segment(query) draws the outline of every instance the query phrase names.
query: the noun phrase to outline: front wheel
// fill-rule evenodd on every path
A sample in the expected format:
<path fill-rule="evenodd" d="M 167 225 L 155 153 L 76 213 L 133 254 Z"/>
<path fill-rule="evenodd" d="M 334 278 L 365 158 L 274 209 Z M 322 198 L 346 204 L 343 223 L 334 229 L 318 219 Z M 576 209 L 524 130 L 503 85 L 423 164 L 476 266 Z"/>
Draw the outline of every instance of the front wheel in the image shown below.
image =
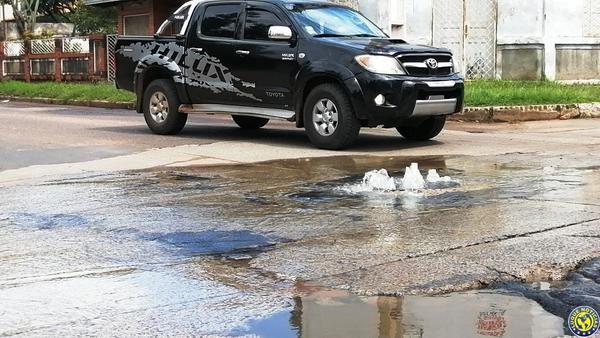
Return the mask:
<path fill-rule="evenodd" d="M 327 83 L 318 86 L 311 91 L 306 100 L 303 114 L 305 128 L 310 141 L 316 146 L 323 149 L 334 150 L 342 150 L 352 145 L 356 140 L 360 131 L 360 122 L 355 116 L 352 105 L 348 96 L 341 87 L 335 84 Z"/>
<path fill-rule="evenodd" d="M 259 129 L 265 126 L 269 121 L 269 119 L 254 117 L 247 116 L 233 115 L 232 118 L 237 125 L 242 129 L 250 130 Z"/>
<path fill-rule="evenodd" d="M 405 139 L 413 141 L 424 141 L 432 139 L 439 135 L 443 129 L 445 125 L 446 121 L 446 116 L 438 116 L 434 117 L 431 117 L 424 121 L 420 124 L 416 126 L 403 126 L 397 127 L 398 132 L 402 135 Z"/>
<path fill-rule="evenodd" d="M 143 109 L 145 120 L 150 130 L 156 134 L 163 135 L 174 135 L 179 133 L 184 127 L 187 121 L 188 115 L 179 112 L 180 101 L 175 88 L 172 82 L 167 80 L 155 80 L 149 84 L 144 94 L 144 109 Z"/>

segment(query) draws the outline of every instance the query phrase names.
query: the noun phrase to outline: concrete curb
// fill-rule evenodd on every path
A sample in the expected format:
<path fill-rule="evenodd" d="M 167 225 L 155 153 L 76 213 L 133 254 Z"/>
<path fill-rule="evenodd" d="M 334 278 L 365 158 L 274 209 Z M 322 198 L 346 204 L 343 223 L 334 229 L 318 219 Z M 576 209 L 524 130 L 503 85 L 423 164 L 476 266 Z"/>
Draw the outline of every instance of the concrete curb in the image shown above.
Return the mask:
<path fill-rule="evenodd" d="M 600 118 L 600 102 L 598 103 L 568 104 L 544 105 L 508 106 L 482 107 L 466 107 L 462 113 L 451 116 L 450 120 L 454 121 L 475 122 L 515 122 L 574 119 L 579 118 Z M 13 101 L 45 104 L 66 105 L 115 109 L 135 109 L 135 104 L 131 102 L 90 101 L 51 99 L 48 98 L 5 96 L 0 95 L 0 100 L 9 100 Z"/>
<path fill-rule="evenodd" d="M 0 100 L 9 100 L 19 102 L 38 103 L 42 104 L 65 105 L 88 107 L 106 108 L 113 109 L 135 109 L 135 104 L 132 102 L 114 102 L 98 100 L 87 101 L 81 100 L 70 100 L 56 99 L 33 97 L 24 97 L 10 96 L 0 95 Z"/>
<path fill-rule="evenodd" d="M 556 120 L 563 120 L 581 118 L 600 118 L 600 103 L 586 103 L 582 104 L 567 104 L 545 105 L 509 106 L 485 107 L 466 107 L 463 112 L 452 116 L 451 120 L 457 121 L 476 122 L 518 122 L 533 121 Z"/>

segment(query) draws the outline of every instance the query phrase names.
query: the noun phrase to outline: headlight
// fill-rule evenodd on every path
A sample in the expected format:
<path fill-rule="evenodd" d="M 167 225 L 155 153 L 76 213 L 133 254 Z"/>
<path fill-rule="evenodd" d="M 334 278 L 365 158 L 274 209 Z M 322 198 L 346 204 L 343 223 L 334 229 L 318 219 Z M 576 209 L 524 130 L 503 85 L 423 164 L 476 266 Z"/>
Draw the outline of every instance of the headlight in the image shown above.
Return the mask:
<path fill-rule="evenodd" d="M 451 59 L 452 65 L 453 69 L 452 67 L 453 73 L 459 73 L 461 72 L 459 67 L 454 58 L 453 56 Z"/>
<path fill-rule="evenodd" d="M 406 74 L 399 62 L 393 57 L 388 56 L 372 55 L 362 55 L 355 57 L 356 62 L 362 66 L 362 67 L 371 72 L 380 74 L 397 75 L 404 75 Z"/>

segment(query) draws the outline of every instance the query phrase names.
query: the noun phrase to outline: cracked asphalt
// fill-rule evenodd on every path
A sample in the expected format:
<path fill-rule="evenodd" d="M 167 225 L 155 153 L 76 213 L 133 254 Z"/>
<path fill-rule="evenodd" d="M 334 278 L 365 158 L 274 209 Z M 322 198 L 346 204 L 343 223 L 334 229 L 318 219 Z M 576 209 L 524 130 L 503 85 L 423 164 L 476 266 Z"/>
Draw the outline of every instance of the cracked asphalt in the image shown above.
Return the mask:
<path fill-rule="evenodd" d="M 580 120 L 491 125 L 452 123 L 437 141 L 411 144 L 388 130 L 365 131 L 355 149 L 338 153 L 312 149 L 304 135 L 282 123 L 273 123 L 265 130 L 249 133 L 239 131 L 224 117 L 194 117 L 182 136 L 164 137 L 148 134 L 142 118 L 132 112 L 8 103 L 0 115 L 9 125 L 0 138 L 0 336 L 111 335 L 193 335 L 291 337 L 329 336 L 334 337 L 443 337 L 557 337 L 570 334 L 564 322 L 570 310 L 579 305 L 598 306 L 600 241 L 600 120 Z M 398 179 L 412 162 L 419 163 L 422 173 L 435 169 L 460 183 L 450 186 L 418 192 L 357 190 L 366 171 L 384 168 Z"/>

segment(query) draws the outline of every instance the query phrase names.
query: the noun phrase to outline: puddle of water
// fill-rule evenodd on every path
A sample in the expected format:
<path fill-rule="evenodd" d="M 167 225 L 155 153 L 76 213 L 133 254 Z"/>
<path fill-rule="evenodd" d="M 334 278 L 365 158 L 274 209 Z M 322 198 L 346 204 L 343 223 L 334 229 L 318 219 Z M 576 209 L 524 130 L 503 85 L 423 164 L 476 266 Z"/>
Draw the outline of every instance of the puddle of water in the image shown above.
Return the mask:
<path fill-rule="evenodd" d="M 447 297 L 363 298 L 333 291 L 304 290 L 302 286 L 289 287 L 290 280 L 279 276 L 296 276 L 299 280 L 351 271 L 477 242 L 589 219 L 598 215 L 582 204 L 563 204 L 567 201 L 600 205 L 597 193 L 600 179 L 597 171 L 555 168 L 542 174 L 538 167 L 502 168 L 475 159 L 399 158 L 380 159 L 343 157 L 331 159 L 293 160 L 254 165 L 190 169 L 174 172 L 167 169 L 109 175 L 75 177 L 40 185 L 0 187 L 0 302 L 0 333 L 29 332 L 51 335 L 70 334 L 143 335 L 149 333 L 176 335 L 256 335 L 268 337 L 308 337 L 332 335 L 350 337 L 469 337 L 474 336 L 549 337 L 562 335 L 564 311 L 578 299 L 597 305 L 597 290 L 584 283 L 581 292 L 549 285 L 545 294 L 533 286 L 506 285 L 500 291 L 454 294 Z M 133 271 L 125 274 L 81 278 L 79 272 L 111 269 Z M 278 250 L 290 250 L 290 257 L 284 256 L 268 256 Z M 562 299 L 556 312 L 549 299 Z M 529 201 L 536 198 L 562 201 L 558 203 Z M 231 266 L 231 260 L 248 265 L 243 269 Z M 389 169 L 363 177 L 374 168 Z M 550 314 L 528 298 L 538 301 Z M 422 169 L 410 165 L 417 160 Z"/>
<path fill-rule="evenodd" d="M 268 317 L 288 307 L 289 303 L 284 296 L 273 292 L 263 294 L 245 292 L 206 278 L 189 278 L 177 271 L 158 269 L 154 271 L 135 271 L 124 274 L 107 274 L 96 277 L 77 277 L 41 282 L 9 288 L 0 288 L 0 297 L 2 304 L 0 311 L 0 336 L 21 334 L 27 336 L 146 336 L 151 332 L 157 335 L 182 336 L 193 336 L 209 334 L 224 335 L 235 328 L 245 326 L 249 319 Z"/>
<path fill-rule="evenodd" d="M 293 308 L 288 311 L 277 313 L 269 317 L 256 320 L 250 320 L 244 328 L 233 331 L 233 335 L 256 334 L 261 337 L 390 337 L 459 337 L 463 338 L 478 337 L 503 337 L 536 338 L 559 337 L 563 335 L 563 320 L 546 312 L 535 302 L 512 295 L 487 292 L 475 292 L 454 294 L 443 297 L 429 297 L 409 296 L 401 298 L 391 297 L 360 297 L 334 291 L 322 291 L 303 297 L 295 297 Z"/>
<path fill-rule="evenodd" d="M 82 227 L 88 225 L 89 221 L 80 215 L 74 214 L 44 214 L 22 213 L 18 213 L 6 218 L 11 224 L 22 227 L 29 227 L 41 230 L 50 230 L 57 227 Z"/>
<path fill-rule="evenodd" d="M 437 297 L 408 296 L 404 297 L 360 297 L 342 291 L 326 290 L 300 283 L 291 289 L 246 290 L 198 275 L 192 276 L 176 271 L 151 271 L 132 271 L 128 273 L 108 273 L 94 277 L 80 277 L 49 281 L 0 290 L 3 306 L 0 312 L 0 335 L 22 334 L 32 336 L 91 335 L 129 336 L 146 335 L 151 332 L 173 336 L 188 335 L 211 335 L 233 337 L 248 336 L 269 338 L 302 337 L 343 337 L 348 338 L 379 337 L 384 338 L 407 337 L 491 337 L 540 338 L 563 336 L 563 320 L 547 312 L 535 302 L 512 294 L 483 291 L 460 293 Z"/>
<path fill-rule="evenodd" d="M 145 235 L 147 238 L 176 247 L 185 255 L 218 255 L 227 254 L 232 255 L 247 252 L 254 252 L 263 251 L 279 242 L 277 239 L 271 239 L 266 236 L 245 230 L 235 231 L 227 231 L 210 230 L 202 232 L 176 232 L 159 235 Z"/>

